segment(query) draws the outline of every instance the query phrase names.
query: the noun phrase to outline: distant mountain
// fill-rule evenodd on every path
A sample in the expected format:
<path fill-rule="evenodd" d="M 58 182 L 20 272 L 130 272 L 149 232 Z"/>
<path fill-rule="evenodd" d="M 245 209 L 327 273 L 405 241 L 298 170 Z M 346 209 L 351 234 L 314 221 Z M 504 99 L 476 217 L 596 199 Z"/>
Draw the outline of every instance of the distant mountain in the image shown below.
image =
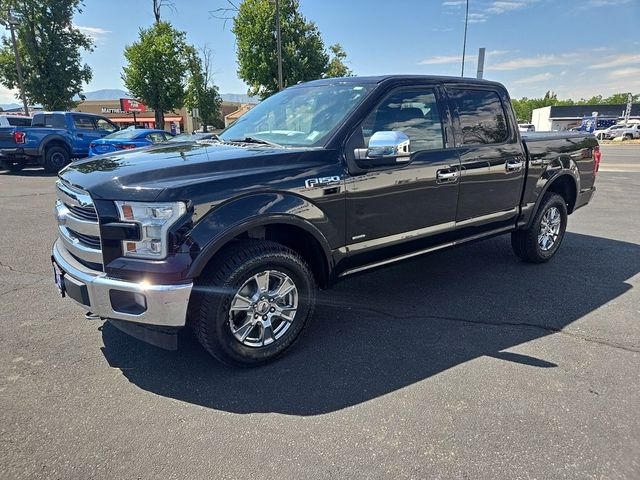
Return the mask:
<path fill-rule="evenodd" d="M 115 100 L 121 98 L 131 98 L 131 95 L 125 91 L 120 89 L 103 89 L 84 93 L 86 100 Z M 244 103 L 256 104 L 260 101 L 255 97 L 251 97 L 245 94 L 223 93 L 221 96 L 222 100 L 227 102 Z M 5 111 L 21 107 L 21 104 L 15 103 L 11 103 L 9 104 L 0 104 L 0 107 Z M 75 100 L 81 100 L 76 95 Z"/>
<path fill-rule="evenodd" d="M 90 92 L 83 92 L 87 100 L 113 100 L 123 98 L 131 98 L 131 95 L 125 91 L 120 89 L 103 89 Z M 79 100 L 79 96 L 74 99 Z"/>
<path fill-rule="evenodd" d="M 12 109 L 21 108 L 22 106 L 21 104 L 15 103 L 11 103 L 9 104 L 0 104 L 0 109 L 1 107 L 3 111 L 7 111 Z"/>

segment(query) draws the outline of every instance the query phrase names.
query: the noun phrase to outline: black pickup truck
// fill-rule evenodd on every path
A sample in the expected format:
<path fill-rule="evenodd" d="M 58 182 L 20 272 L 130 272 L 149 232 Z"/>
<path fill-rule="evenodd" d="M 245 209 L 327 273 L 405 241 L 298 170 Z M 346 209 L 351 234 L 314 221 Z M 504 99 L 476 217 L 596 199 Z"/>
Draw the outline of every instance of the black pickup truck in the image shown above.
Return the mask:
<path fill-rule="evenodd" d="M 420 76 L 387 76 L 319 80 L 290 87 L 260 103 L 213 140 L 153 146 L 147 150 L 111 154 L 77 162 L 60 172 L 57 188 L 56 216 L 60 231 L 52 253 L 55 279 L 60 291 L 87 308 L 90 317 L 106 319 L 133 336 L 166 348 L 176 348 L 176 330 L 190 325 L 205 349 L 224 363 L 253 366 L 272 359 L 292 345 L 312 315 L 317 288 L 327 288 L 341 277 L 443 248 L 509 232 L 516 255 L 526 262 L 543 263 L 555 255 L 562 241 L 569 214 L 590 202 L 601 154 L 595 137 L 584 134 L 532 134 L 521 138 L 506 88 L 497 83 L 459 78 Z"/>

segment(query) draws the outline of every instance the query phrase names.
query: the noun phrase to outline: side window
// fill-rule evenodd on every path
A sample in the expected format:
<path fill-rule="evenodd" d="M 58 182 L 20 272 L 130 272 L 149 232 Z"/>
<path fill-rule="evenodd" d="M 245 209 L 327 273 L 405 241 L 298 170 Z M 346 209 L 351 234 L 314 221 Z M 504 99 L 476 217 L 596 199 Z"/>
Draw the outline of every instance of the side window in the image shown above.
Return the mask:
<path fill-rule="evenodd" d="M 373 133 L 381 131 L 403 131 L 410 139 L 410 152 L 414 152 L 423 150 L 444 149 L 441 117 L 437 104 L 435 90 L 427 88 L 413 88 L 394 91 L 381 102 L 367 117 L 362 124 L 362 131 L 366 146 Z"/>
<path fill-rule="evenodd" d="M 103 118 L 99 118 L 96 120 L 96 124 L 97 130 L 110 132 L 110 133 L 115 131 L 118 129 L 115 125 Z"/>
<path fill-rule="evenodd" d="M 458 135 L 462 138 L 457 142 L 465 145 L 502 143 L 508 139 L 509 133 L 506 121 L 506 116 L 503 106 L 497 93 L 493 91 L 466 89 L 450 89 L 450 95 L 458 113 L 461 131 Z"/>
<path fill-rule="evenodd" d="M 79 115 L 74 115 L 73 120 L 75 128 L 79 130 L 95 130 L 95 126 L 92 118 L 87 116 Z"/>
<path fill-rule="evenodd" d="M 65 129 L 66 125 L 64 114 L 41 114 L 33 117 L 32 125 L 34 127 L 58 128 Z"/>
<path fill-rule="evenodd" d="M 165 141 L 164 135 L 160 133 L 151 133 L 147 135 L 147 139 L 153 143 L 159 143 Z"/>
<path fill-rule="evenodd" d="M 7 117 L 9 124 L 9 125 L 14 126 L 24 127 L 25 126 L 31 126 L 31 119 L 28 117 Z"/>

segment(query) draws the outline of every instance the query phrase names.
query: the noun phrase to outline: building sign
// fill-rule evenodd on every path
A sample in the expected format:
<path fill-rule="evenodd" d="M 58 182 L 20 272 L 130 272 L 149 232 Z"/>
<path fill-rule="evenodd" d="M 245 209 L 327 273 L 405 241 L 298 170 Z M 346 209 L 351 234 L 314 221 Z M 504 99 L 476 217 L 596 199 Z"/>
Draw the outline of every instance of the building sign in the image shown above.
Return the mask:
<path fill-rule="evenodd" d="M 122 111 L 128 113 L 138 113 L 147 111 L 147 107 L 141 103 L 136 100 L 132 99 L 120 98 L 120 106 Z"/>
<path fill-rule="evenodd" d="M 122 114 L 127 113 L 122 110 L 123 109 L 117 108 L 101 107 L 101 113 L 106 114 Z"/>

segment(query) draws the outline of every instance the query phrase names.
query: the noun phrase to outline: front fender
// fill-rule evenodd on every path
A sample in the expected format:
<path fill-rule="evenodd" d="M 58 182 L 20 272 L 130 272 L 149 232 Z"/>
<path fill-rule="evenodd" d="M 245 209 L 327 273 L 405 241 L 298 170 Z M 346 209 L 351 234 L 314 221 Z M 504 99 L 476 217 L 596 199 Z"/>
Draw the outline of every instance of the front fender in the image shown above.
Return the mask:
<path fill-rule="evenodd" d="M 322 247 L 330 271 L 331 248 L 328 238 L 335 238 L 338 233 L 325 214 L 319 207 L 301 197 L 287 193 L 273 192 L 245 196 L 227 202 L 210 210 L 194 227 L 189 235 L 195 257 L 188 274 L 189 278 L 196 278 L 215 254 L 233 238 L 250 229 L 270 224 L 284 224 L 296 226 L 311 234 Z"/>

